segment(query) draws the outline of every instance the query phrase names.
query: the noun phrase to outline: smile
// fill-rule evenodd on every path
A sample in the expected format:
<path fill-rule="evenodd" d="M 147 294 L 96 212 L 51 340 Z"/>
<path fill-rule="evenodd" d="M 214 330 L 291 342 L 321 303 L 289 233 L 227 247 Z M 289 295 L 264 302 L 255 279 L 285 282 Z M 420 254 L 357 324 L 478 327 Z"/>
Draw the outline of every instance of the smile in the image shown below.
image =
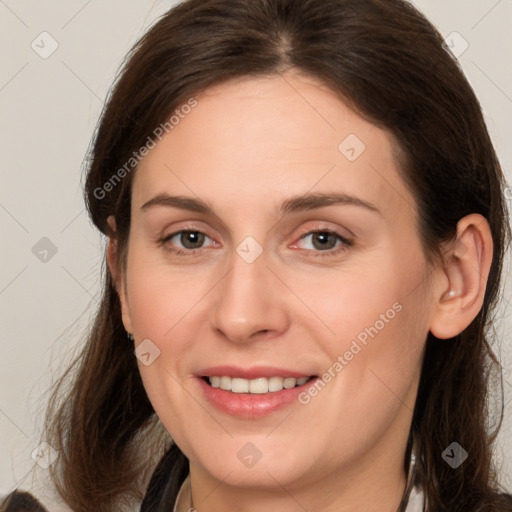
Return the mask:
<path fill-rule="evenodd" d="M 248 368 L 224 365 L 204 368 L 197 373 L 195 380 L 207 401 L 219 411 L 230 416 L 248 419 L 261 418 L 298 403 L 298 397 L 306 386 L 311 386 L 318 379 L 317 375 L 313 375 L 308 371 L 304 372 L 283 368 L 264 366 L 260 366 Z"/>
<path fill-rule="evenodd" d="M 269 378 L 265 377 L 261 377 L 252 379 L 247 379 L 238 377 L 222 376 L 211 376 L 204 379 L 214 388 L 218 388 L 225 391 L 230 391 L 233 393 L 241 393 L 262 394 L 282 391 L 284 389 L 291 389 L 305 384 L 314 377 L 303 377 L 299 378 L 275 376 Z"/>

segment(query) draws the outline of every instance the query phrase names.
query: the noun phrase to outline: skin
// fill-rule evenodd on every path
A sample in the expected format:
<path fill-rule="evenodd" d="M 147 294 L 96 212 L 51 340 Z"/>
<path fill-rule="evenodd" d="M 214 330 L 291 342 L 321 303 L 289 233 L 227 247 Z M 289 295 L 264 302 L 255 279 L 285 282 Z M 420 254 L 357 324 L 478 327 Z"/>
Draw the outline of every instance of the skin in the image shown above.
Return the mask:
<path fill-rule="evenodd" d="M 445 261 L 430 266 L 419 238 L 415 199 L 400 176 L 396 156 L 397 143 L 391 135 L 358 116 L 317 80 L 292 70 L 283 75 L 239 79 L 213 87 L 197 96 L 198 106 L 157 144 L 141 162 L 133 182 L 131 220 L 126 267 L 118 268 L 116 237 L 111 237 L 106 257 L 120 296 L 125 328 L 134 335 L 136 345 L 149 338 L 161 352 L 149 367 L 138 362 L 146 391 L 164 426 L 189 459 L 193 502 L 199 512 L 240 511 L 395 511 L 405 487 L 404 456 L 417 390 L 426 336 L 430 330 L 440 338 L 450 338 L 468 326 L 481 307 L 492 254 L 492 243 L 487 221 L 477 214 L 460 220 L 457 240 L 443 248 Z M 219 411 L 203 397 L 194 374 L 207 366 L 230 364 L 243 367 L 267 365 L 320 375 L 350 348 L 352 341 L 398 302 L 402 308 L 307 405 L 295 403 L 262 418 L 244 419 Z M 295 195 L 334 192 L 346 193 L 373 205 L 379 212 L 352 204 L 336 204 L 305 211 L 278 213 L 281 202 Z M 140 207 L 160 193 L 188 196 L 206 202 L 215 214 L 198 213 L 168 206 Z M 178 255 L 170 249 L 187 251 L 178 235 L 161 245 L 158 240 L 185 229 L 204 232 L 207 236 L 194 255 Z M 329 241 L 339 252 L 325 256 L 311 231 L 333 230 L 352 242 L 348 247 L 335 237 Z M 349 161 L 337 147 L 349 134 L 355 134 L 367 147 L 355 161 Z M 248 264 L 235 250 L 248 235 L 254 238 L 264 250 L 254 262 Z M 255 445 L 263 457 L 250 469 L 236 455 L 248 441 Z"/>

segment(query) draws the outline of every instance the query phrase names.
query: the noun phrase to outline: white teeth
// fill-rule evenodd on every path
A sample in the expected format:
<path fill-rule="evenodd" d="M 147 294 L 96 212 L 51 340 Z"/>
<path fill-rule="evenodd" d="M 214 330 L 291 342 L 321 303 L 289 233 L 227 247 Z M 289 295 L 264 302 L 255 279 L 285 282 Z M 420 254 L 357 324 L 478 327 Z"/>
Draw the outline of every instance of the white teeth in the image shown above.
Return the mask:
<path fill-rule="evenodd" d="M 220 378 L 220 389 L 225 390 L 231 390 L 232 379 L 228 376 L 223 376 L 221 377 Z"/>
<path fill-rule="evenodd" d="M 276 392 L 285 389 L 290 389 L 304 384 L 309 381 L 310 377 L 302 377 L 298 379 L 289 377 L 285 378 L 279 376 L 268 378 L 263 377 L 250 380 L 236 377 L 222 376 L 213 376 L 208 378 L 212 387 L 217 388 L 235 393 L 241 393 L 264 394 L 268 392 Z"/>
<path fill-rule="evenodd" d="M 268 386 L 268 390 L 271 392 L 279 391 L 283 389 L 283 383 L 284 379 L 281 377 L 271 377 L 271 378 L 267 380 L 269 381 Z"/>
<path fill-rule="evenodd" d="M 240 378 L 232 378 L 231 387 L 231 391 L 235 392 L 236 393 L 245 393 L 249 392 L 250 386 L 250 384 L 248 380 Z"/>
<path fill-rule="evenodd" d="M 293 378 L 285 378 L 283 383 L 283 387 L 287 389 L 291 389 L 291 388 L 295 387 L 296 383 L 297 383 L 297 379 Z"/>
<path fill-rule="evenodd" d="M 248 380 L 249 385 L 249 389 L 250 393 L 263 394 L 268 392 L 269 390 L 269 386 L 268 379 L 266 378 L 256 378 L 258 379 L 253 379 L 249 381 Z"/>

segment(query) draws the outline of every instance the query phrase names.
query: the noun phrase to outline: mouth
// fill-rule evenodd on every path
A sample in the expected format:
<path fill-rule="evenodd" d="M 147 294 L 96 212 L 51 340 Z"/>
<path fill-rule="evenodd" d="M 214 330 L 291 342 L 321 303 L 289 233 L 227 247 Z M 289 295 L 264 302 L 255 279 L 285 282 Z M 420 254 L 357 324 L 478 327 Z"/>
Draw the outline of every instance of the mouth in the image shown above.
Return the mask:
<path fill-rule="evenodd" d="M 238 394 L 246 393 L 253 394 L 263 394 L 279 392 L 285 389 L 291 389 L 305 385 L 317 376 L 301 377 L 297 378 L 293 377 L 271 376 L 273 377 L 259 377 L 252 379 L 248 379 L 237 377 L 213 375 L 201 377 L 205 382 L 212 387 Z"/>
<path fill-rule="evenodd" d="M 230 366 L 218 366 L 204 369 L 196 375 L 198 384 L 206 400 L 220 412 L 241 418 L 250 419 L 262 418 L 286 407 L 290 407 L 297 403 L 299 395 L 304 391 L 306 387 L 312 385 L 318 379 L 317 375 L 293 371 L 282 368 L 258 366 L 248 369 Z"/>

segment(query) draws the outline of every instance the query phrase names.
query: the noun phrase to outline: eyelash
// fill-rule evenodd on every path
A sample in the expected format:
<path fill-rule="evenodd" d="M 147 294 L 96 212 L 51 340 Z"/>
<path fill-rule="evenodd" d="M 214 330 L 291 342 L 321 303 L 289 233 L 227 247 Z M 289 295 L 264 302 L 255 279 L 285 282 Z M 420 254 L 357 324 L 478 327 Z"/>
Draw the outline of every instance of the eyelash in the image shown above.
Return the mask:
<path fill-rule="evenodd" d="M 159 240 L 159 245 L 162 246 L 168 242 L 172 238 L 183 233 L 196 233 L 201 234 L 209 238 L 203 231 L 192 229 L 182 229 L 164 237 Z M 165 249 L 179 256 L 194 256 L 197 252 L 201 250 L 201 248 L 197 249 L 183 249 L 167 248 Z"/>
<path fill-rule="evenodd" d="M 323 229 L 309 230 L 302 234 L 299 239 L 301 241 L 305 238 L 311 235 L 318 234 L 318 233 L 332 235 L 336 237 L 341 243 L 339 246 L 334 248 L 323 251 L 317 250 L 307 250 L 312 256 L 317 257 L 324 257 L 333 256 L 345 251 L 353 245 L 353 242 L 335 231 L 330 229 L 325 228 Z"/>
<path fill-rule="evenodd" d="M 328 229 L 319 229 L 307 231 L 300 236 L 299 240 L 303 240 L 308 236 L 313 235 L 318 233 L 332 235 L 336 236 L 341 242 L 341 245 L 336 248 L 323 251 L 307 249 L 313 257 L 325 257 L 335 255 L 346 250 L 353 245 L 352 241 L 341 235 L 336 231 Z M 162 246 L 177 235 L 185 233 L 197 233 L 209 238 L 205 233 L 199 230 L 189 229 L 182 229 L 158 240 L 159 246 Z M 167 250 L 179 256 L 187 256 L 189 257 L 194 256 L 203 248 L 195 249 L 185 249 L 167 248 Z"/>

